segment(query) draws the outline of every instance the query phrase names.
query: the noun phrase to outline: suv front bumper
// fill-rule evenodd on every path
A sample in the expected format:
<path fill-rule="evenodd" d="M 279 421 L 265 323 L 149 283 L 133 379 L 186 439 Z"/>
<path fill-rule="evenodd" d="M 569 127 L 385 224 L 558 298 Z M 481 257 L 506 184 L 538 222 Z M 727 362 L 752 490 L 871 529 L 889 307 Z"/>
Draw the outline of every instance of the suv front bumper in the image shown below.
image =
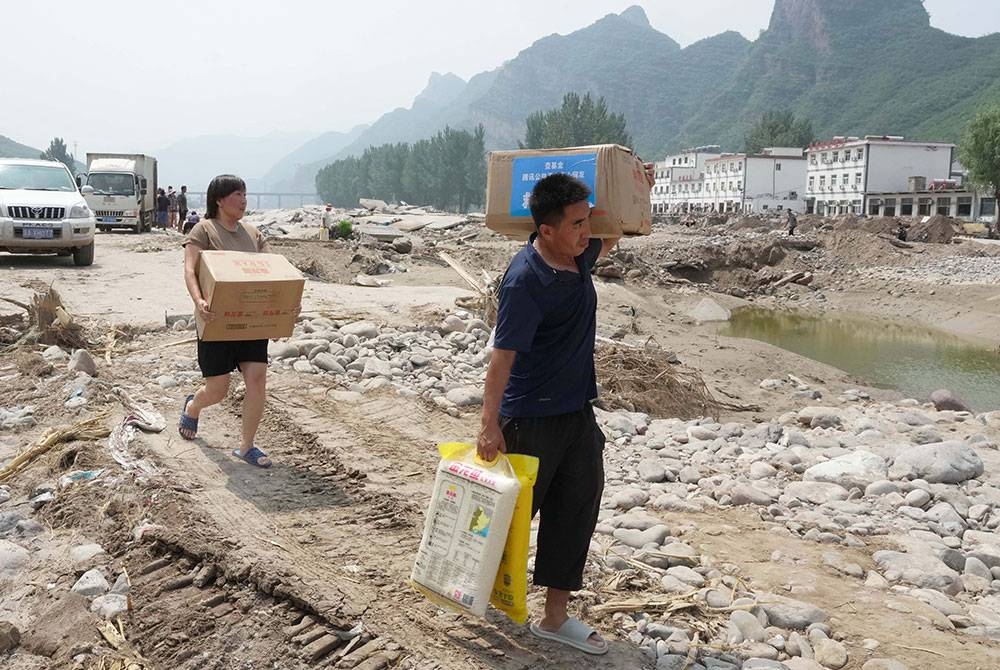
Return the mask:
<path fill-rule="evenodd" d="M 0 249 L 15 253 L 44 253 L 87 246 L 94 241 L 95 222 L 94 217 L 56 220 L 50 221 L 30 221 L 0 217 Z"/>

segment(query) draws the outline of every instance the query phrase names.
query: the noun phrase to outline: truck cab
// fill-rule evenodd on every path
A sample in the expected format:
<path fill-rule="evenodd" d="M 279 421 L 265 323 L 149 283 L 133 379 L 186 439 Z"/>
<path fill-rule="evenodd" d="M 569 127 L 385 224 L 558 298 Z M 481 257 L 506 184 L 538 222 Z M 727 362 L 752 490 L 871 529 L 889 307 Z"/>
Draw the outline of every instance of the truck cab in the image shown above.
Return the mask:
<path fill-rule="evenodd" d="M 128 228 L 137 233 L 150 230 L 154 216 L 156 180 L 156 159 L 140 154 L 95 154 L 87 153 L 88 172 L 78 178 L 83 185 L 81 189 L 88 204 L 94 212 L 98 229 L 105 232 L 115 228 Z"/>
<path fill-rule="evenodd" d="M 16 254 L 56 254 L 62 256 L 72 255 L 77 266 L 91 266 L 94 257 L 95 221 L 91 211 L 67 167 L 58 161 L 22 159 L 0 159 L 0 250 Z"/>

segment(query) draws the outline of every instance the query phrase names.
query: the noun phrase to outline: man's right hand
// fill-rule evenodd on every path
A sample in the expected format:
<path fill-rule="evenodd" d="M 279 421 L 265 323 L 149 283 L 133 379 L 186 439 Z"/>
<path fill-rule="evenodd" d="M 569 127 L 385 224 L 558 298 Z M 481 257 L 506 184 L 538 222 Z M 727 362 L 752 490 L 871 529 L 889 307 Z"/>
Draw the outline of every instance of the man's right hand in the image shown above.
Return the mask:
<path fill-rule="evenodd" d="M 506 446 L 502 431 L 497 421 L 489 421 L 484 424 L 479 433 L 477 445 L 477 453 L 480 458 L 487 462 L 491 462 L 496 458 L 498 453 L 506 453 Z"/>

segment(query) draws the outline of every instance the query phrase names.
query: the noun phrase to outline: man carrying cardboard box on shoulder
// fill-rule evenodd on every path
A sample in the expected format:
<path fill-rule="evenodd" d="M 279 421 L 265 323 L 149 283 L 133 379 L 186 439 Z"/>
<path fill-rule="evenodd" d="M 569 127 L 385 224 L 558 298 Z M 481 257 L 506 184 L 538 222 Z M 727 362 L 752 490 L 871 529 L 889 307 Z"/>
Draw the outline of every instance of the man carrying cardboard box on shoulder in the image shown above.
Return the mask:
<path fill-rule="evenodd" d="M 589 187 L 570 174 L 555 173 L 537 182 L 528 201 L 536 231 L 513 259 L 500 288 L 494 349 L 486 377 L 478 454 L 491 461 L 499 451 L 532 455 L 540 459 L 538 477 L 534 486 L 533 511 L 541 513 L 533 582 L 547 588 L 544 617 L 530 628 L 534 635 L 566 644 L 590 654 L 606 654 L 609 645 L 596 630 L 566 613 L 570 592 L 581 589 L 589 545 L 597 521 L 604 481 L 603 456 L 605 437 L 597 424 L 591 403 L 597 396 L 594 362 L 597 296 L 590 274 L 596 262 L 617 244 L 619 238 L 591 238 Z"/>

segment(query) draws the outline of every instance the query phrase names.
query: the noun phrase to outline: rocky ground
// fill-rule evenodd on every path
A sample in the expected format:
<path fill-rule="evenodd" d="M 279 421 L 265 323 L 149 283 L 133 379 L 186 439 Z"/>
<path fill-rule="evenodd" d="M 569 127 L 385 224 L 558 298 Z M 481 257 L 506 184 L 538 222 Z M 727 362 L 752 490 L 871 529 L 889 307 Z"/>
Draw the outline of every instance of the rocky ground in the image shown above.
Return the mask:
<path fill-rule="evenodd" d="M 275 237 L 271 243 L 309 276 L 302 318 L 292 339 L 270 344 L 269 406 L 258 442 L 277 462 L 271 471 L 254 470 L 228 455 L 238 435 L 240 384 L 226 403 L 205 413 L 198 441 L 184 442 L 174 428 L 182 398 L 199 385 L 176 233 L 100 235 L 95 266 L 81 271 L 60 259 L 0 258 L 10 279 L 7 297 L 23 304 L 54 282 L 87 350 L 65 344 L 10 345 L 31 326 L 13 303 L 0 312 L 0 467 L 0 587 L 0 668 L 134 668 L 773 668 L 806 669 L 993 668 L 1000 664 L 1000 417 L 874 388 L 839 371 L 757 342 L 725 338 L 699 318 L 706 297 L 721 305 L 846 312 L 908 319 L 976 339 L 995 337 L 999 247 L 970 240 L 899 245 L 850 221 L 829 228 L 804 222 L 802 235 L 787 239 L 776 221 L 662 223 L 649 238 L 629 239 L 598 271 L 601 345 L 662 354 L 679 371 L 701 375 L 711 393 L 730 408 L 713 417 L 680 416 L 668 406 L 641 414 L 607 406 L 597 416 L 608 437 L 604 504 L 576 611 L 612 640 L 609 657 L 592 658 L 535 638 L 494 611 L 481 621 L 436 608 L 406 585 L 433 480 L 437 441 L 474 438 L 489 348 L 486 302 L 439 254 L 455 261 L 481 289 L 496 278 L 517 246 L 464 219 L 421 212 L 352 213 L 358 226 L 378 225 L 378 235 L 318 243 L 317 208 L 253 214 Z M 541 593 L 531 591 L 530 606 L 538 613 Z"/>

